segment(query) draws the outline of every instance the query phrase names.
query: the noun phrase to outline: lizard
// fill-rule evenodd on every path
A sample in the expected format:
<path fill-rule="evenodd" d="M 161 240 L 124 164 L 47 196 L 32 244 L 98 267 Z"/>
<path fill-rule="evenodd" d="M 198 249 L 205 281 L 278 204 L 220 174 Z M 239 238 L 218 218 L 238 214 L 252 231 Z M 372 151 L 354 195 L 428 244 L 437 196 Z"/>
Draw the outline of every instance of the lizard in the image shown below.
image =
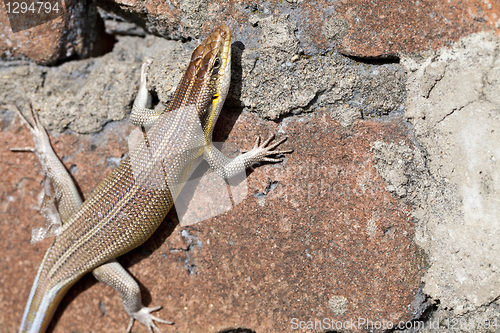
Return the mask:
<path fill-rule="evenodd" d="M 98 280 L 113 288 L 121 295 L 123 307 L 130 317 L 126 332 L 130 332 L 135 319 L 146 326 L 149 332 L 161 332 L 155 323 L 174 324 L 151 314 L 162 307 L 147 307 L 142 304 L 140 290 L 137 282 L 115 259 L 144 243 L 156 230 L 172 206 L 183 185 L 198 160 L 205 159 L 213 170 L 226 180 L 259 162 L 282 162 L 282 155 L 293 151 L 275 149 L 287 139 L 274 140 L 274 134 L 262 143 L 258 136 L 252 149 L 232 159 L 227 158 L 212 143 L 213 130 L 228 92 L 231 73 L 231 34 L 227 25 L 221 25 L 193 51 L 190 62 L 175 92 L 172 100 L 164 110 L 158 111 L 146 108 L 150 94 L 146 87 L 148 60 L 142 65 L 139 89 L 130 117 L 132 124 L 142 129 L 143 139 L 138 142 L 116 169 L 83 201 L 72 179 L 51 146 L 49 137 L 32 106 L 30 120 L 17 110 L 28 126 L 34 139 L 34 150 L 41 164 L 44 177 L 52 186 L 54 191 L 52 209 L 46 209 L 47 214 L 60 220 L 62 225 L 45 255 L 35 278 L 23 316 L 19 332 L 45 332 L 58 305 L 68 290 L 84 275 L 91 272 Z"/>

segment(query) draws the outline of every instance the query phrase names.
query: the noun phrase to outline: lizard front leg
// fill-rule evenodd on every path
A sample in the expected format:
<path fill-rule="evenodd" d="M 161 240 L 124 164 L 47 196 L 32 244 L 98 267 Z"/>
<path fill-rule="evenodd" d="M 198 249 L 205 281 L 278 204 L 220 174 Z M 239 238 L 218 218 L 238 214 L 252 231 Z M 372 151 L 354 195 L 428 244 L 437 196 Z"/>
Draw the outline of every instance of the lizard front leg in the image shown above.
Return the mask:
<path fill-rule="evenodd" d="M 204 157 L 215 172 L 225 179 L 227 179 L 243 172 L 253 164 L 261 162 L 281 162 L 282 158 L 273 158 L 268 156 L 292 153 L 294 150 L 273 150 L 287 139 L 283 138 L 271 144 L 271 143 L 274 138 L 274 134 L 261 144 L 260 141 L 260 137 L 257 137 L 254 147 L 250 150 L 240 155 L 233 159 L 228 158 L 212 144 L 207 146 L 204 152 Z"/>
<path fill-rule="evenodd" d="M 150 104 L 151 96 L 147 88 L 147 72 L 149 67 L 152 62 L 152 58 L 148 58 L 143 64 L 141 68 L 141 73 L 139 90 L 136 98 L 133 105 L 132 110 L 130 117 L 130 122 L 134 125 L 139 127 L 142 126 L 148 126 L 152 125 L 163 111 L 157 111 L 153 109 L 148 109 L 148 104 Z"/>

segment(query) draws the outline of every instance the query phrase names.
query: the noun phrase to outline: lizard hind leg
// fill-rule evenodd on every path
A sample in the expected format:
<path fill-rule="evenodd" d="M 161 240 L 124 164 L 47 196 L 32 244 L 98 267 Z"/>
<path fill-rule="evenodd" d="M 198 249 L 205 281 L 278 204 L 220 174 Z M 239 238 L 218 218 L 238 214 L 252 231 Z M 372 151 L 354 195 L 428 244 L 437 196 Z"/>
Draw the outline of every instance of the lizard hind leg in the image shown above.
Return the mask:
<path fill-rule="evenodd" d="M 41 165 L 44 179 L 43 183 L 44 187 L 42 193 L 43 199 L 40 200 L 40 211 L 48 223 L 46 227 L 39 229 L 33 229 L 32 242 L 38 241 L 58 233 L 51 232 L 58 225 L 63 225 L 69 218 L 82 204 L 82 199 L 76 185 L 63 164 L 54 151 L 51 144 L 47 132 L 41 123 L 38 114 L 30 103 L 28 116 L 23 115 L 17 106 L 12 106 L 12 109 L 17 112 L 21 119 L 25 122 L 31 133 L 35 147 L 31 149 L 10 149 L 13 151 L 31 151 L 35 153 Z"/>
<path fill-rule="evenodd" d="M 124 308 L 131 318 L 126 332 L 130 332 L 134 322 L 136 320 L 146 326 L 149 332 L 161 332 L 159 328 L 156 326 L 155 321 L 166 324 L 174 324 L 173 322 L 167 321 L 154 316 L 150 313 L 158 310 L 162 308 L 160 306 L 148 308 L 143 305 L 141 299 L 141 295 L 139 286 L 135 280 L 135 279 L 114 259 L 96 268 L 92 272 L 96 279 L 111 287 L 121 295 Z"/>

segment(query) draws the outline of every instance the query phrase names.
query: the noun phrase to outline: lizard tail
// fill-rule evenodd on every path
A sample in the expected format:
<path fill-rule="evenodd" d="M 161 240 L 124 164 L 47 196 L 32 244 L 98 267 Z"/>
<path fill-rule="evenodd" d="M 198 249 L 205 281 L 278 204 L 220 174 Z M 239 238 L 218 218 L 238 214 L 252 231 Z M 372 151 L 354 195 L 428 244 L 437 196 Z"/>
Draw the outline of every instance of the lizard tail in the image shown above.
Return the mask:
<path fill-rule="evenodd" d="M 43 271 L 43 263 L 38 272 L 32 287 L 26 307 L 23 316 L 22 322 L 18 333 L 41 333 L 45 332 L 60 302 L 68 290 L 74 283 L 62 282 L 55 284 L 47 283 L 42 275 Z"/>

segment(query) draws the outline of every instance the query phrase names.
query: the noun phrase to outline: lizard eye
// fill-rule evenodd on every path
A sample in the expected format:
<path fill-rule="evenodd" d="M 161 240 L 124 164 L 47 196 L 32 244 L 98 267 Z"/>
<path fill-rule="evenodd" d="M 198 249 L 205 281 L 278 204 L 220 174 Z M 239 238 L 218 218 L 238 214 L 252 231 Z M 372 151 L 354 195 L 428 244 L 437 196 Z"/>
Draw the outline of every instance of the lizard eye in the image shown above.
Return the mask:
<path fill-rule="evenodd" d="M 213 64 L 212 76 L 214 77 L 218 75 L 220 67 L 221 62 L 219 58 L 216 58 Z"/>

